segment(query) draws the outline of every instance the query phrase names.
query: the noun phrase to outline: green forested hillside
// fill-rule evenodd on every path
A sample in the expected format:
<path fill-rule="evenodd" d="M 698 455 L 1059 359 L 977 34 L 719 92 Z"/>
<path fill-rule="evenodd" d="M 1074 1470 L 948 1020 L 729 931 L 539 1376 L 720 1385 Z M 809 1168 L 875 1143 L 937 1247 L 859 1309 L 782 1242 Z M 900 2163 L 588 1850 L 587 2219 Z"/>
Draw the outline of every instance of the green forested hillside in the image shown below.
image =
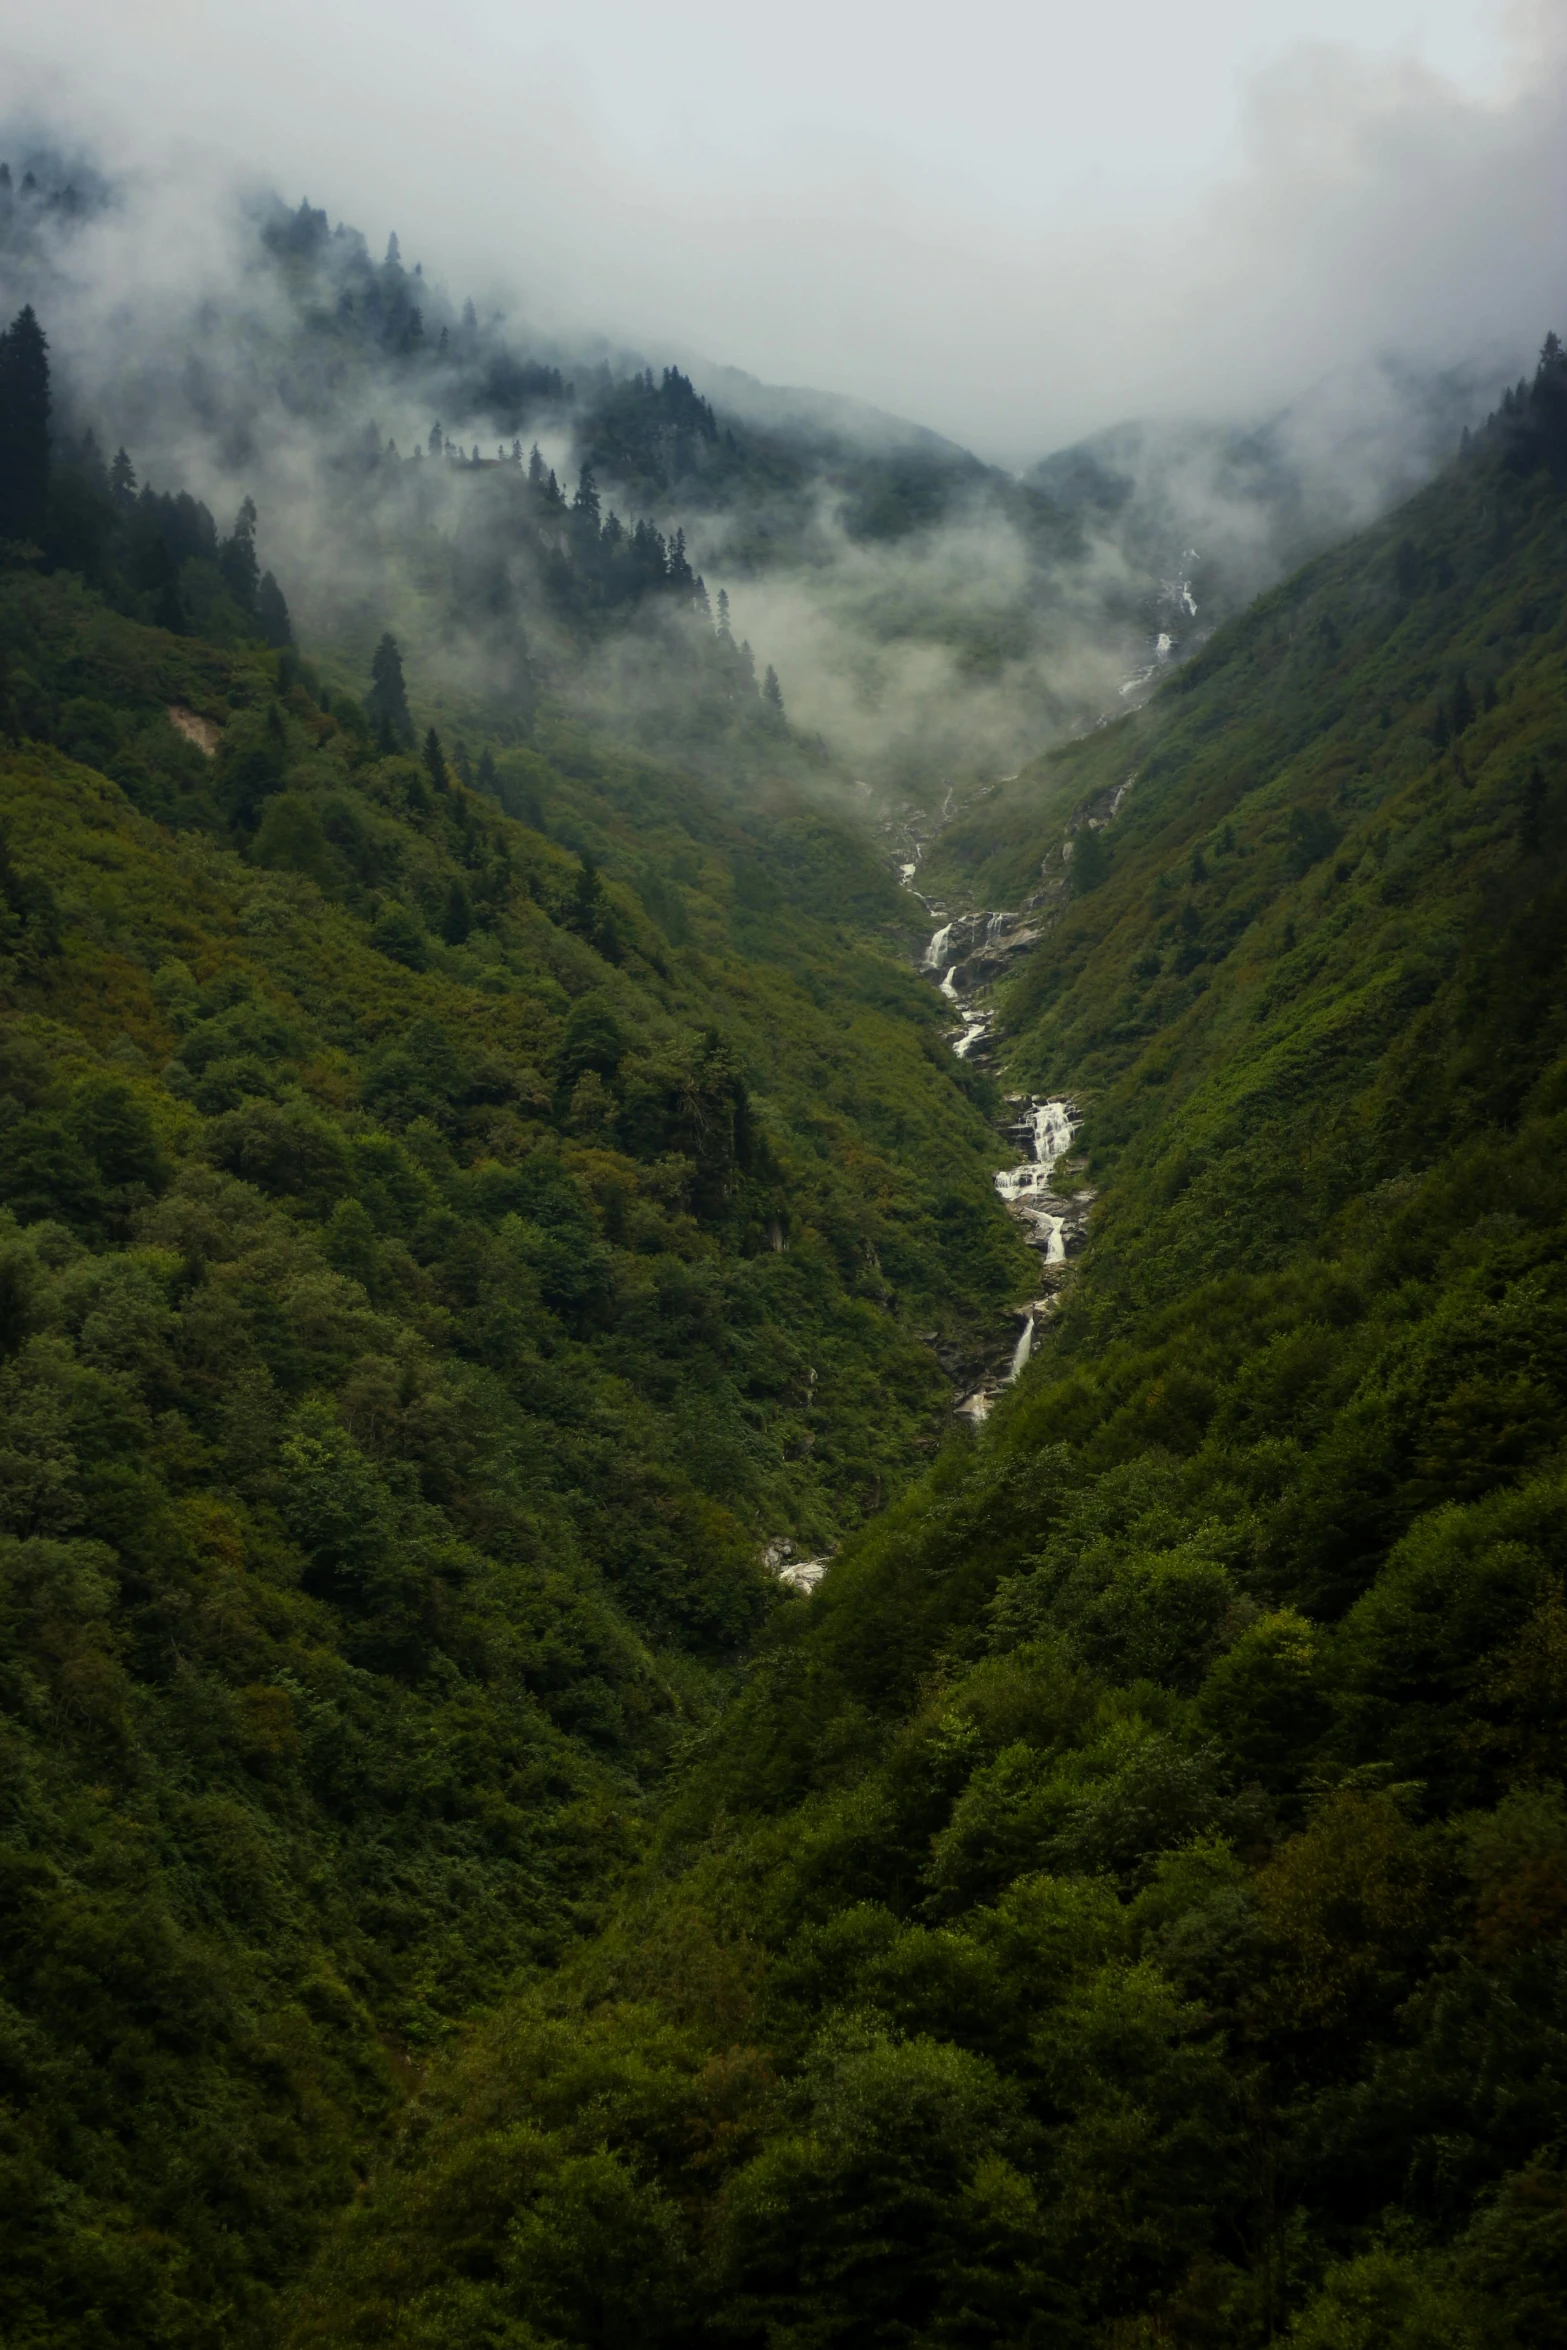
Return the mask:
<path fill-rule="evenodd" d="M 1247 2346 L 1285 2337 L 1319 2350 L 1549 2350 L 1567 2310 L 1567 1293 L 1567 444 L 1564 367 L 1555 343 L 1479 445 L 1399 517 L 1301 574 L 1214 643 L 1141 714 L 1047 762 L 945 844 L 950 870 L 1015 903 L 1045 863 L 1059 915 L 1004 1007 L 1015 1075 L 1074 1093 L 1085 1113 L 1078 1175 L 1099 1193 L 1079 1275 L 1010 1403 L 848 1544 L 817 1595 L 765 1628 L 742 1694 L 689 1756 L 651 1855 L 589 1946 L 483 2026 L 421 2092 L 392 2161 L 344 2217 L 296 2309 L 296 2344 L 550 2344 Z"/>
<path fill-rule="evenodd" d="M 65 561 L 55 504 L 0 577 L 0 1749 L 0 2338 L 17 2345 L 233 2344 L 276 2339 L 274 2304 L 450 2030 L 591 1929 L 608 1885 L 639 1847 L 647 1793 L 710 1716 L 750 1635 L 786 1598 L 759 1561 L 771 1536 L 819 1551 L 895 1497 L 933 1444 L 949 1394 L 930 1341 L 987 1331 L 1026 1282 L 1027 1264 L 992 1196 L 991 1092 L 952 1063 L 928 989 L 902 968 L 896 897 L 856 840 L 763 770 L 725 802 L 680 773 L 606 754 L 542 710 L 529 742 L 488 730 L 471 694 L 466 742 L 414 748 L 393 653 L 378 660 L 371 713 L 228 602 L 204 639 L 182 591 L 176 635 L 111 607 Z"/>

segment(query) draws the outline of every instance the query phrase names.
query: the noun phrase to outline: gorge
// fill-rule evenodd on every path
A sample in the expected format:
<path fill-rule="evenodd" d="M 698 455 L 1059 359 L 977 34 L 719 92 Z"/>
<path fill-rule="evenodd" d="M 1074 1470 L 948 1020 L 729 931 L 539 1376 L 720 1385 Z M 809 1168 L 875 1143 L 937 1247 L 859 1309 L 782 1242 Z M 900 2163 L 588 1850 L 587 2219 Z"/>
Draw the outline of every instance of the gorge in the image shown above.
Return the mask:
<path fill-rule="evenodd" d="M 19 289 L 0 347 L 0 2340 L 21 2350 L 1370 2350 L 1559 2350 L 1567 2261 L 1567 367 L 1558 338 L 1398 507 L 1252 582 L 1187 559 L 1190 431 L 1153 483 L 1110 464 L 1141 428 L 1012 475 L 916 428 L 592 348 L 546 348 L 304 205 L 258 204 L 232 280 L 122 330 L 145 371 L 56 362 L 49 327 L 134 215 L 107 181 L 0 176 L 0 263 Z M 1222 442 L 1245 543 L 1294 498 L 1263 432 Z M 158 435 L 150 487 L 111 399 Z"/>

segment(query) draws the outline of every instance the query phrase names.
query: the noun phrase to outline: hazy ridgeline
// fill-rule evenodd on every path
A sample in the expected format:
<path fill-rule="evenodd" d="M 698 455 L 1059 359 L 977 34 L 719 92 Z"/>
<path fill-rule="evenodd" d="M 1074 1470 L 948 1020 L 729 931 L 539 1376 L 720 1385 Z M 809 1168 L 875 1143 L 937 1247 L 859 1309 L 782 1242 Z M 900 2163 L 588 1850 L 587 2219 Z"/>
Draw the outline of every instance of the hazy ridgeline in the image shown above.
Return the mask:
<path fill-rule="evenodd" d="M 52 164 L 0 197 L 0 1549 L 0 2338 L 22 2350 L 610 2350 L 1265 2350 L 1558 2350 L 1567 2291 L 1567 1188 L 1567 363 L 1555 339 L 1498 408 L 1467 374 L 1330 382 L 1269 423 L 1124 424 L 1014 477 L 895 420 L 699 368 L 530 340 L 305 207 L 181 208 Z M 873 815 L 958 783 L 926 873 L 955 905 L 1028 907 L 1033 943 L 994 988 L 995 1066 L 958 1059 Z M 1088 1240 L 985 1427 L 952 1418 L 1040 1276 L 995 1194 L 1011 1085 L 1072 1098 L 1073 1149 L 1050 1176 Z M 771 1572 L 781 1536 L 834 1561 L 809 1600 Z"/>
<path fill-rule="evenodd" d="M 455 696 L 503 701 L 523 725 L 542 682 L 601 724 L 694 753 L 692 699 L 705 647 L 686 566 L 705 583 L 708 624 L 721 588 L 733 597 L 735 635 L 781 677 L 789 716 L 835 768 L 923 797 L 937 781 L 1009 772 L 1053 740 L 1124 708 L 1127 682 L 1184 653 L 1284 569 L 1418 484 L 1484 409 L 1495 366 L 1435 376 L 1373 365 L 1326 381 L 1284 413 L 1250 426 L 1170 420 L 1117 427 L 1016 477 L 915 426 L 846 401 L 778 391 L 688 358 L 683 371 L 618 350 L 558 347 L 449 293 L 391 243 L 382 260 L 323 210 L 178 186 L 108 188 L 89 172 L 44 159 L 32 199 L 13 194 L 0 266 L 9 310 L 30 297 L 49 322 L 67 429 L 128 447 L 140 479 L 198 494 L 223 519 L 250 495 L 260 508 L 260 542 L 315 649 L 359 671 L 388 623 Z M 720 673 L 707 698 L 751 690 Z"/>

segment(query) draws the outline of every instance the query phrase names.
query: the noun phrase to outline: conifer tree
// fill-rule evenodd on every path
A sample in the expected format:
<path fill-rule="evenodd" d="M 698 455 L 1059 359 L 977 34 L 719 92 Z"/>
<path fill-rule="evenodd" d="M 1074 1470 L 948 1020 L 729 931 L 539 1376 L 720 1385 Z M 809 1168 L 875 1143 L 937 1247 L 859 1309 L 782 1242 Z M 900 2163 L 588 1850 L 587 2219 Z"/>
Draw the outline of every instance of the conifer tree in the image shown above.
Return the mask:
<path fill-rule="evenodd" d="M 733 645 L 727 591 L 720 589 L 717 600 L 717 610 L 716 631 L 719 641 L 726 645 Z"/>
<path fill-rule="evenodd" d="M 591 526 L 596 533 L 600 520 L 600 500 L 591 466 L 584 464 L 580 472 L 578 489 L 572 502 L 572 513 L 581 518 L 585 526 Z"/>
<path fill-rule="evenodd" d="M 0 339 L 0 540 L 41 542 L 46 527 L 50 462 L 49 422 L 50 387 L 47 343 L 31 305 L 26 305 Z"/>
<path fill-rule="evenodd" d="M 780 684 L 775 667 L 770 664 L 766 668 L 763 689 L 763 699 L 769 710 L 781 722 L 785 716 Z"/>
<path fill-rule="evenodd" d="M 243 501 L 229 539 L 224 542 L 219 554 L 219 568 L 226 586 L 241 610 L 249 614 L 256 612 L 260 577 L 254 542 L 257 509 L 248 495 Z"/>
<path fill-rule="evenodd" d="M 371 686 L 366 698 L 366 706 L 371 716 L 380 722 L 382 737 L 393 745 L 412 742 L 414 729 L 408 707 L 401 657 L 395 638 L 388 631 L 381 639 L 371 664 Z"/>
<path fill-rule="evenodd" d="M 545 472 L 543 457 L 536 441 L 531 449 L 528 461 L 527 475 L 530 485 L 538 487 L 543 484 Z"/>
<path fill-rule="evenodd" d="M 132 463 L 125 448 L 120 446 L 109 468 L 108 483 L 109 494 L 117 505 L 127 506 L 134 501 L 137 490 L 137 480 Z"/>
<path fill-rule="evenodd" d="M 266 642 L 279 649 L 293 644 L 292 628 L 285 599 L 273 573 L 269 570 L 262 575 L 256 594 L 256 619 Z"/>
<path fill-rule="evenodd" d="M 494 758 L 487 744 L 481 753 L 477 773 L 477 783 L 480 791 L 491 797 L 498 797 L 498 781 Z"/>
<path fill-rule="evenodd" d="M 186 634 L 188 623 L 178 584 L 178 567 L 167 544 L 160 538 L 155 543 L 154 565 L 157 573 L 152 616 L 153 624 L 175 635 Z"/>
<path fill-rule="evenodd" d="M 436 730 L 432 725 L 427 732 L 423 747 L 423 760 L 433 788 L 437 793 L 445 794 L 448 789 L 445 760 L 441 744 Z"/>
<path fill-rule="evenodd" d="M 460 878 L 454 878 L 449 886 L 440 925 L 442 937 L 448 945 L 461 945 L 469 937 L 472 926 L 472 909 L 466 888 Z"/>

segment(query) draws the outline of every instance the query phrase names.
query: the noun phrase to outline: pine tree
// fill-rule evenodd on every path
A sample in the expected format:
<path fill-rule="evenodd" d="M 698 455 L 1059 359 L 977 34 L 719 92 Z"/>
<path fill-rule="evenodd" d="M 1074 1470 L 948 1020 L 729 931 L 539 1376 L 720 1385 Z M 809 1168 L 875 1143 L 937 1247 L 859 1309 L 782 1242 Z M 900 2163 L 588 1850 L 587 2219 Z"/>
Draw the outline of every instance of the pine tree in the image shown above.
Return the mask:
<path fill-rule="evenodd" d="M 31 305 L 26 305 L 0 339 L 0 540 L 41 542 L 46 528 L 50 463 L 49 421 L 50 385 L 47 343 Z"/>
<path fill-rule="evenodd" d="M 381 639 L 371 664 L 371 685 L 365 704 L 371 716 L 379 721 L 383 741 L 392 747 L 412 741 L 414 730 L 407 703 L 405 683 L 399 649 L 393 636 L 388 631 Z"/>
<path fill-rule="evenodd" d="M 178 567 L 166 542 L 160 537 L 155 543 L 154 565 L 157 573 L 152 616 L 154 625 L 176 635 L 187 633 L 188 620 L 179 591 L 178 580 Z"/>
<path fill-rule="evenodd" d="M 436 729 L 432 725 L 427 732 L 423 747 L 423 760 L 433 788 L 439 795 L 448 792 L 448 785 L 444 755 Z"/>
<path fill-rule="evenodd" d="M 256 596 L 256 619 L 266 643 L 279 649 L 293 644 L 292 628 L 285 599 L 273 573 L 269 570 L 261 577 Z"/>
<path fill-rule="evenodd" d="M 137 490 L 137 480 L 132 463 L 125 448 L 120 446 L 109 468 L 108 485 L 110 495 L 118 505 L 127 506 L 134 501 Z"/>
<path fill-rule="evenodd" d="M 494 758 L 488 745 L 481 752 L 477 773 L 478 790 L 493 798 L 498 796 L 498 781 Z"/>
<path fill-rule="evenodd" d="M 257 510 L 248 495 L 243 501 L 229 539 L 224 542 L 219 554 L 219 570 L 230 593 L 245 614 L 253 614 L 256 610 L 260 576 L 254 541 Z"/>
<path fill-rule="evenodd" d="M 727 591 L 720 589 L 717 600 L 717 612 L 716 631 L 719 641 L 727 645 L 732 645 L 732 636 Z"/>
<path fill-rule="evenodd" d="M 766 668 L 763 689 L 763 699 L 769 710 L 780 722 L 785 716 L 780 683 L 775 669 L 770 663 Z"/>
<path fill-rule="evenodd" d="M 591 941 L 600 928 L 605 914 L 602 885 L 595 863 L 590 854 L 582 852 L 579 872 L 574 885 L 566 916 L 567 926 L 580 936 Z"/>
<path fill-rule="evenodd" d="M 591 467 L 585 464 L 581 469 L 578 488 L 572 502 L 572 513 L 581 517 L 585 526 L 591 526 L 596 533 L 600 520 L 600 499 Z"/>
<path fill-rule="evenodd" d="M 472 928 L 472 909 L 466 888 L 460 878 L 454 878 L 450 883 L 440 924 L 441 934 L 446 943 L 454 946 L 463 944 L 469 936 Z"/>
<path fill-rule="evenodd" d="M 1101 831 L 1090 826 L 1086 826 L 1074 836 L 1070 873 L 1071 892 L 1075 898 L 1087 895 L 1100 886 L 1108 876 L 1110 869 L 1110 853 Z"/>
<path fill-rule="evenodd" d="M 530 485 L 537 487 L 541 486 L 544 480 L 545 470 L 543 458 L 536 441 L 531 448 L 528 463 L 527 474 Z"/>

